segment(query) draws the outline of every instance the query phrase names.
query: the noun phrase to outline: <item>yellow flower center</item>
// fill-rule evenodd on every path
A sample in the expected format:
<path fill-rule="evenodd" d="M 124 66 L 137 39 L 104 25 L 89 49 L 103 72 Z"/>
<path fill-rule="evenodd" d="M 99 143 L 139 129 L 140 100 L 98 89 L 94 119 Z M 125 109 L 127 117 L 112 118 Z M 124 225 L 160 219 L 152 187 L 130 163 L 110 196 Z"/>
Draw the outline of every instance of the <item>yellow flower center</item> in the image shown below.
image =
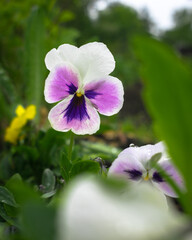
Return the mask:
<path fill-rule="evenodd" d="M 81 97 L 83 94 L 80 92 L 76 92 L 76 96 L 79 97 Z"/>
<path fill-rule="evenodd" d="M 148 170 L 146 174 L 143 178 L 145 180 L 143 181 L 148 181 L 150 178 Z"/>
<path fill-rule="evenodd" d="M 80 96 L 84 95 L 85 91 L 84 93 L 84 89 L 83 86 L 81 86 L 77 89 L 76 94 L 76 96 L 78 97 L 82 97 Z"/>
<path fill-rule="evenodd" d="M 148 181 L 149 180 L 149 176 L 148 175 L 142 179 L 146 180 L 144 181 Z"/>

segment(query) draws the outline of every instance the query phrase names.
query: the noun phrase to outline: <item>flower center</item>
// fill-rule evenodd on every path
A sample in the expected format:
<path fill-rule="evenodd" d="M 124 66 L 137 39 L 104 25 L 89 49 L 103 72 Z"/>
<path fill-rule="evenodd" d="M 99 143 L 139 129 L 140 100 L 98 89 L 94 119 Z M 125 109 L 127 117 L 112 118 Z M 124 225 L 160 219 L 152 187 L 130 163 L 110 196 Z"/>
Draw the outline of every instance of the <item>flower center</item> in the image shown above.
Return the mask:
<path fill-rule="evenodd" d="M 79 92 L 76 92 L 76 96 L 79 97 L 81 97 L 83 94 Z"/>
<path fill-rule="evenodd" d="M 143 180 L 146 181 L 150 180 L 151 178 L 151 173 L 150 175 L 149 170 L 147 170 L 143 175 Z"/>
<path fill-rule="evenodd" d="M 82 97 L 82 94 L 83 96 L 85 92 L 84 91 L 83 86 L 82 86 L 78 88 L 76 92 L 76 96 L 78 97 Z"/>
<path fill-rule="evenodd" d="M 149 173 L 147 172 L 146 176 L 142 178 L 146 181 L 150 180 L 149 179 Z"/>

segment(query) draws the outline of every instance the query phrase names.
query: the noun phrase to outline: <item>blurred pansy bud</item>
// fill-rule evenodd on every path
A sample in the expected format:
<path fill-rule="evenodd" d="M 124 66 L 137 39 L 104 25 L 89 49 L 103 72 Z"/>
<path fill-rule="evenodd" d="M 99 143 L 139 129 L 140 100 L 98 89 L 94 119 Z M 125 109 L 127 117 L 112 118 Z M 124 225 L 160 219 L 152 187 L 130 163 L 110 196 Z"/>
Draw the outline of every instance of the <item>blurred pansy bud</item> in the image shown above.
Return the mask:
<path fill-rule="evenodd" d="M 170 210 L 167 210 L 167 203 L 164 194 L 156 189 L 152 189 L 148 184 L 142 184 L 138 185 L 138 188 L 130 187 L 121 193 L 113 192 L 96 179 L 92 178 L 78 178 L 68 186 L 68 191 L 64 191 L 58 212 L 58 240 L 96 240 L 100 239 L 107 240 L 131 240 L 168 239 L 170 238 L 164 238 L 170 235 L 176 230 L 178 231 L 185 224 L 185 220 Z"/>

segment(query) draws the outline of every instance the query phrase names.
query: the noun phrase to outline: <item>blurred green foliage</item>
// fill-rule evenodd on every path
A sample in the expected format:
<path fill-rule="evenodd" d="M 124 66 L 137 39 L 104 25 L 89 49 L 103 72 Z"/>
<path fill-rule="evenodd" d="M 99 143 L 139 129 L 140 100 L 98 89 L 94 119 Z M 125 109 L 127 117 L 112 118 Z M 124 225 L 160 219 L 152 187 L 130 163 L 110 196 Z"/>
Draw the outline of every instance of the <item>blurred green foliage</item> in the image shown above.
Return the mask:
<path fill-rule="evenodd" d="M 118 3 L 113 3 L 104 11 L 100 13 L 96 22 L 95 23 L 97 34 L 99 36 L 99 40 L 107 44 L 113 53 L 117 62 L 117 65 L 114 73 L 118 78 L 122 80 L 125 86 L 128 86 L 139 79 L 138 70 L 138 63 L 134 56 L 131 44 L 132 37 L 136 34 L 141 34 L 150 35 L 149 30 L 152 24 L 150 19 L 146 16 L 142 16 L 137 13 L 134 9 L 130 8 Z"/>
<path fill-rule="evenodd" d="M 184 176 L 187 188 L 190 190 L 186 199 L 192 198 L 190 173 L 191 169 L 190 161 L 192 154 L 190 149 L 192 132 L 190 105 L 192 101 L 190 93 L 191 87 L 191 72 L 186 63 L 181 61 L 170 49 L 159 42 L 146 38 L 138 39 L 137 44 L 139 61 L 135 55 L 131 39 L 136 35 L 151 36 L 151 28 L 153 24 L 146 11 L 140 14 L 133 9 L 118 3 L 113 3 L 101 12 L 94 9 L 96 0 L 32 0 L 24 1 L 10 0 L 1 0 L 0 5 L 0 89 L 0 130 L 1 134 L 0 143 L 0 184 L 0 239 L 7 240 L 55 240 L 56 213 L 61 189 L 73 178 L 80 174 L 89 173 L 105 177 L 107 168 L 120 152 L 120 148 L 126 148 L 131 142 L 140 145 L 156 141 L 151 125 L 151 121 L 145 110 L 141 98 L 142 84 L 139 79 L 143 78 L 146 89 L 145 97 L 147 106 L 157 127 L 157 136 L 166 140 L 173 160 Z M 116 68 L 113 75 L 122 80 L 125 90 L 125 103 L 121 113 L 110 118 L 102 117 L 102 126 L 95 136 L 76 137 L 71 162 L 68 157 L 69 133 L 61 133 L 48 128 L 47 119 L 48 106 L 45 102 L 43 96 L 44 81 L 48 73 L 44 63 L 45 54 L 51 49 L 65 43 L 74 44 L 78 46 L 91 41 L 100 41 L 105 42 L 116 59 Z M 175 25 L 172 29 L 161 34 L 160 38 L 174 47 L 181 54 L 187 57 L 187 61 L 191 62 L 191 11 L 183 10 L 175 14 Z M 3 137 L 6 128 L 15 114 L 15 109 L 18 104 L 26 105 L 33 104 L 37 106 L 37 120 L 28 124 L 23 130 L 25 137 L 19 140 L 17 145 L 11 145 L 4 142 Z M 140 58 L 144 67 L 143 74 L 140 78 L 139 68 Z M 91 15 L 94 11 L 98 17 Z"/>
<path fill-rule="evenodd" d="M 160 138 L 165 140 L 169 148 L 169 152 L 173 161 L 180 171 L 184 179 L 187 191 L 187 192 L 184 198 L 185 202 L 185 207 L 189 214 L 192 214 L 191 204 L 192 192 L 191 184 L 192 185 L 191 173 L 192 165 L 192 153 L 191 149 L 192 135 L 192 129 L 191 125 L 192 119 L 192 107 L 191 109 L 192 97 L 191 93 L 192 85 L 192 71 L 170 48 L 160 42 L 151 39 L 143 38 L 137 38 L 135 41 L 136 51 L 143 64 L 142 67 L 142 76 L 146 83 L 145 96 L 146 102 L 151 114 L 154 119 L 155 128 Z"/>
<path fill-rule="evenodd" d="M 25 33 L 24 59 L 24 79 L 26 79 L 24 87 L 26 96 L 25 97 L 27 103 L 33 103 L 37 108 L 37 115 L 36 119 L 39 120 L 39 114 L 40 106 L 42 103 L 43 97 L 42 92 L 43 92 L 45 73 L 44 60 L 45 52 L 46 54 L 45 48 L 45 44 L 46 30 L 44 21 L 45 17 L 43 9 L 36 7 L 38 8 L 33 8 L 30 16 L 27 22 Z"/>
<path fill-rule="evenodd" d="M 79 46 L 88 42 L 96 40 L 105 42 L 117 60 L 117 66 L 114 75 L 118 76 L 123 82 L 125 87 L 139 79 L 138 74 L 138 64 L 133 55 L 132 49 L 130 46 L 130 39 L 136 33 L 149 33 L 150 25 L 150 19 L 146 16 L 140 16 L 135 10 L 120 4 L 113 4 L 105 10 L 97 13 L 98 17 L 94 19 L 91 14 L 91 9 L 93 8 L 96 1 L 85 0 L 81 1 L 70 0 L 60 1 L 52 0 L 46 1 L 42 0 L 36 1 L 31 0 L 26 2 L 13 0 L 14 1 L 1 1 L 0 10 L 0 16 L 2 20 L 0 23 L 0 31 L 5 33 L 0 35 L 0 60 L 2 71 L 5 72 L 14 91 L 8 90 L 13 93 L 14 99 L 11 103 L 15 108 L 16 104 L 21 103 L 25 105 L 35 104 L 37 108 L 37 114 L 36 121 L 39 122 L 41 117 L 40 112 L 41 107 L 46 105 L 43 96 L 43 88 L 45 79 L 48 72 L 45 67 L 44 60 L 45 54 L 51 49 L 65 43 L 75 44 Z M 3 91 L 0 104 L 2 109 L 6 109 L 10 101 L 7 97 L 5 86 L 1 83 Z M 2 118 L 6 122 L 8 114 L 3 114 Z"/>
<path fill-rule="evenodd" d="M 183 54 L 186 56 L 187 56 L 191 57 L 192 53 L 192 31 L 191 26 L 192 20 L 192 10 L 190 9 L 185 9 L 175 12 L 175 13 L 173 17 L 174 19 L 174 23 L 175 23 L 173 28 L 164 32 L 162 35 L 162 38 L 168 43 L 172 45 Z"/>

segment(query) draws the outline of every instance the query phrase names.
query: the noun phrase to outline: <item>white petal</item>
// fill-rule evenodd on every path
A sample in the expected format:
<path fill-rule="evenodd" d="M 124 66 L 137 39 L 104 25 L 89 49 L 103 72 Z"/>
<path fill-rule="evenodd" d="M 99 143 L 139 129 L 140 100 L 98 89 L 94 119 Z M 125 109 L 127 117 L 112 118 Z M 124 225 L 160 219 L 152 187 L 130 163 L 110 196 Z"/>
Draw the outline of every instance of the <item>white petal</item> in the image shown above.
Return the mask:
<path fill-rule="evenodd" d="M 61 65 L 61 63 L 65 63 L 67 62 L 71 64 L 74 67 L 78 66 L 77 64 L 79 53 L 80 55 L 80 50 L 76 47 L 72 45 L 68 44 L 63 44 L 58 47 L 58 49 L 53 49 L 48 52 L 45 58 L 45 62 L 47 69 L 51 71 L 52 70 L 58 65 Z"/>
<path fill-rule="evenodd" d="M 59 65 L 64 62 L 67 62 L 74 66 L 80 73 L 82 80 L 86 83 L 104 76 L 106 76 L 113 71 L 115 66 L 115 62 L 113 56 L 105 44 L 97 42 L 92 42 L 94 43 L 89 43 L 84 45 L 79 48 L 69 44 L 64 44 L 60 46 L 56 50 L 55 48 L 48 52 L 45 58 L 45 63 L 47 68 L 51 71 L 57 65 Z"/>
<path fill-rule="evenodd" d="M 158 153 L 162 153 L 162 156 L 159 161 L 161 161 L 165 159 L 166 158 L 167 158 L 166 150 L 165 149 L 165 144 L 164 146 L 163 142 L 160 142 L 154 145 L 152 145 L 150 144 L 139 147 L 140 151 L 141 151 L 142 155 L 143 156 L 141 161 L 144 163 L 142 164 L 144 164 L 150 160 L 152 156 Z"/>
<path fill-rule="evenodd" d="M 86 83 L 94 80 L 107 75 L 111 73 L 114 70 L 115 66 L 115 61 L 113 56 L 105 44 L 98 42 L 92 42 L 94 43 L 89 43 L 82 46 L 79 49 L 81 52 L 79 56 L 78 63 L 78 68 L 83 79 L 84 83 Z"/>
<path fill-rule="evenodd" d="M 144 173 L 146 170 L 146 164 L 151 158 L 154 154 L 161 152 L 164 154 L 164 146 L 161 142 L 154 145 L 149 144 L 144 146 L 138 147 L 131 147 L 127 148 L 119 154 L 118 158 L 112 163 L 112 165 L 109 170 L 109 174 L 119 174 L 126 175 L 125 169 L 126 170 L 137 170 Z"/>
<path fill-rule="evenodd" d="M 45 62 L 47 69 L 51 71 L 56 65 L 60 65 L 63 61 L 59 55 L 57 50 L 55 48 L 51 50 L 46 54 L 45 58 Z"/>
<path fill-rule="evenodd" d="M 68 44 L 62 44 L 64 45 L 60 45 L 57 50 L 60 57 L 63 61 L 65 61 L 69 62 L 76 67 L 78 67 L 77 64 L 77 60 L 78 62 L 80 52 L 79 48 L 78 48 L 75 46 Z"/>
<path fill-rule="evenodd" d="M 129 178 L 129 176 L 127 172 L 125 171 L 130 171 L 134 170 L 138 171 L 142 173 L 145 172 L 145 169 L 142 163 L 141 162 L 143 155 L 142 157 L 142 152 L 136 147 L 129 147 L 120 153 L 117 159 L 114 160 L 109 170 L 109 175 L 119 175 L 126 176 L 128 180 Z"/>

